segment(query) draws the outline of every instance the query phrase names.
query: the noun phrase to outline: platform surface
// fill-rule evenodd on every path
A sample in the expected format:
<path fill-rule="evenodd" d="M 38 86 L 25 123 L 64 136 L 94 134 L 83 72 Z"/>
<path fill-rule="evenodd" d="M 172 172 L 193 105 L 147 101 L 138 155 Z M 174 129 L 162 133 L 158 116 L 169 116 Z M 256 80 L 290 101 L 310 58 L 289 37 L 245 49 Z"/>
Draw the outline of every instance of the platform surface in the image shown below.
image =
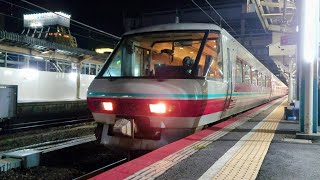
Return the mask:
<path fill-rule="evenodd" d="M 223 122 L 156 150 L 141 157 L 119 166 L 92 178 L 93 179 L 202 179 L 318 179 L 320 176 L 318 169 L 320 166 L 320 157 L 318 154 L 320 151 L 320 143 L 316 141 L 302 140 L 294 139 L 299 127 L 298 121 L 288 121 L 282 120 L 284 109 L 286 103 L 285 98 L 281 98 Z"/>

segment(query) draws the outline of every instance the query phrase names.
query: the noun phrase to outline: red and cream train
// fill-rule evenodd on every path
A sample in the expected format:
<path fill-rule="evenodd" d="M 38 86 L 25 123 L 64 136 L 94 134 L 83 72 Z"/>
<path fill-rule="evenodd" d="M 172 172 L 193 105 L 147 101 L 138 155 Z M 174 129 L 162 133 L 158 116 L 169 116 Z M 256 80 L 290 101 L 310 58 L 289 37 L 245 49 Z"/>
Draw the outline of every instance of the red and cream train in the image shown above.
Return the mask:
<path fill-rule="evenodd" d="M 114 51 L 110 56 L 102 69 L 91 84 L 88 90 L 88 104 L 98 125 L 96 132 L 97 137 L 102 144 L 131 149 L 154 149 L 193 133 L 206 125 L 235 114 L 260 105 L 276 98 L 284 96 L 287 92 L 287 87 L 247 50 L 221 27 L 211 24 L 187 23 L 160 25 L 133 30 L 125 34 Z"/>

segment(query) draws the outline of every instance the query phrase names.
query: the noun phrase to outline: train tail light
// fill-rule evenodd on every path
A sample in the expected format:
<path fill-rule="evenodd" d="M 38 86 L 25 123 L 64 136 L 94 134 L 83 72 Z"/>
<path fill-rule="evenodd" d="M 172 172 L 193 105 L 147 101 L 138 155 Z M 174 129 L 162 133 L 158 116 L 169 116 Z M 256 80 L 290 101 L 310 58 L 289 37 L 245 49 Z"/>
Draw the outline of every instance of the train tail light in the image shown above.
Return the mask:
<path fill-rule="evenodd" d="M 150 112 L 153 113 L 161 114 L 166 113 L 166 109 L 167 109 L 165 104 L 161 103 L 157 103 L 159 104 L 149 104 Z"/>

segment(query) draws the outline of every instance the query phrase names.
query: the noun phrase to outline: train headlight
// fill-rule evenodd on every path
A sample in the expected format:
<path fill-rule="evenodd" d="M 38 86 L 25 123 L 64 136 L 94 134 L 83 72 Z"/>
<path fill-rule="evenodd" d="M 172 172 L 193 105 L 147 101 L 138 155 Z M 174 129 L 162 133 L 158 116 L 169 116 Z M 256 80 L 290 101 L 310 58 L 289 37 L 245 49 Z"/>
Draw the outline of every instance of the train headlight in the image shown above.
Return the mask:
<path fill-rule="evenodd" d="M 157 103 L 159 104 L 149 104 L 150 112 L 153 113 L 161 114 L 166 113 L 166 109 L 167 109 L 165 104 L 161 103 Z"/>
<path fill-rule="evenodd" d="M 109 111 L 113 111 L 113 106 L 112 102 L 102 102 L 103 108 L 103 110 Z"/>

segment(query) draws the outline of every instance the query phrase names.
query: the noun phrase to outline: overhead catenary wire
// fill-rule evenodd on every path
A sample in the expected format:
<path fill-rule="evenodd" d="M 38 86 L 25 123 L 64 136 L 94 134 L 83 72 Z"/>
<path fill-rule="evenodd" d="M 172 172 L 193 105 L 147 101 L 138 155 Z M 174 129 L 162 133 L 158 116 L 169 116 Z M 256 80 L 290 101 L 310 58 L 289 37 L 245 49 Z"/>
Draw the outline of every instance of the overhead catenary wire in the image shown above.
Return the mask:
<path fill-rule="evenodd" d="M 206 12 L 193 0 L 191 0 L 193 3 L 194 4 L 204 13 L 216 24 L 218 25 L 218 23 Z"/>
<path fill-rule="evenodd" d="M 9 4 L 13 6 L 19 7 L 23 9 L 25 9 L 29 11 L 36 12 L 36 11 L 30 9 L 19 5 L 13 3 L 5 0 L 0 0 L 2 2 Z"/>
<path fill-rule="evenodd" d="M 208 1 L 209 0 L 205 0 L 206 2 L 213 10 L 220 18 L 224 23 L 225 21 L 225 23 L 238 37 L 238 34 L 236 32 L 225 20 L 216 10 Z"/>
<path fill-rule="evenodd" d="M 117 40 L 120 40 L 120 37 L 114 35 L 106 32 L 104 31 L 91 26 L 78 21 L 70 18 L 70 21 L 81 25 L 93 30 L 94 30 L 110 37 Z M 25 0 L 20 0 L 23 2 L 38 8 L 43 10 L 49 12 L 53 13 L 59 16 L 63 17 L 65 17 L 61 15 L 51 11 L 50 10 L 35 4 Z"/>
<path fill-rule="evenodd" d="M 73 32 L 72 35 L 84 38 L 92 40 L 97 42 L 101 42 L 112 46 L 115 46 L 116 43 L 107 42 L 102 40 L 97 39 L 83 35 L 76 33 Z"/>

